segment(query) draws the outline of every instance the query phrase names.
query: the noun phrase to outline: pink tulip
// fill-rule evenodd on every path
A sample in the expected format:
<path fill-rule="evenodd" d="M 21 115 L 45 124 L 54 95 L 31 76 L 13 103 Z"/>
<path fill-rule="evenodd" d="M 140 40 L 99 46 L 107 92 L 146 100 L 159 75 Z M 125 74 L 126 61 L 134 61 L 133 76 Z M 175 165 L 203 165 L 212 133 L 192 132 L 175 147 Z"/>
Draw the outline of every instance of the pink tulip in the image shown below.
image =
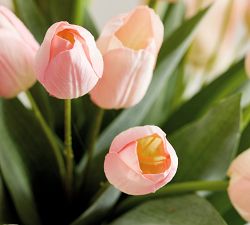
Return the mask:
<path fill-rule="evenodd" d="M 250 159 L 250 149 L 249 149 L 239 155 L 232 163 L 229 169 L 228 173 L 231 179 L 230 180 L 228 191 L 229 196 L 232 203 L 235 208 L 239 213 L 246 221 L 250 222 L 250 163 L 249 165 Z"/>
<path fill-rule="evenodd" d="M 53 96 L 62 99 L 68 99 L 77 98 L 86 94 L 93 88 L 101 77 L 103 72 L 103 61 L 102 56 L 96 46 L 94 38 L 89 31 L 79 26 L 70 24 L 66 22 L 59 22 L 54 24 L 48 29 L 41 47 L 38 52 L 36 59 L 36 66 L 37 78 L 49 93 Z"/>
<path fill-rule="evenodd" d="M 0 50 L 0 96 L 5 98 L 9 98 L 14 97 L 19 93 L 28 89 L 34 84 L 36 80 L 34 70 L 33 68 L 35 55 L 39 47 L 38 43 L 35 40 L 32 35 L 29 31 L 19 19 L 8 9 L 3 6 L 0 6 L 0 41 L 1 45 Z"/>
<path fill-rule="evenodd" d="M 106 155 L 104 165 L 104 171 L 109 182 L 123 192 L 132 195 L 141 195 L 154 192 L 169 182 L 175 175 L 178 165 L 178 160 L 175 151 L 169 142 L 167 141 L 165 133 L 158 127 L 154 126 L 142 126 L 132 128 L 125 131 L 116 136 L 112 143 L 108 154 Z"/>
<path fill-rule="evenodd" d="M 104 74 L 96 86 L 91 92 L 91 98 L 94 103 L 103 108 L 109 109 L 113 108 L 117 109 L 130 107 L 135 105 L 144 97 L 152 78 L 153 71 L 157 56 L 163 40 L 163 25 L 159 17 L 155 14 L 153 10 L 145 6 L 139 6 L 129 13 L 120 15 L 112 19 L 106 24 L 100 37 L 97 42 L 97 45 L 103 54 L 104 60 Z"/>

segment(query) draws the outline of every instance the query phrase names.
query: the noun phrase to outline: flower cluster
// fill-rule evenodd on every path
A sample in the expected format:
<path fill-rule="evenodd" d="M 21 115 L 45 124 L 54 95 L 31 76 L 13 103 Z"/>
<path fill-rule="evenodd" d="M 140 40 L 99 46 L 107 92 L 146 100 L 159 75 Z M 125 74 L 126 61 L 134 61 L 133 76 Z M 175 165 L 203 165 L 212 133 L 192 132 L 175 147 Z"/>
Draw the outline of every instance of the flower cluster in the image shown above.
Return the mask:
<path fill-rule="evenodd" d="M 82 27 L 64 22 L 58 22 L 52 25 L 48 30 L 40 47 L 31 34 L 19 19 L 7 9 L 1 6 L 1 25 L 3 30 L 0 34 L 6 48 L 2 48 L 1 73 L 0 78 L 3 84 L 0 92 L 2 97 L 14 97 L 20 92 L 29 88 L 35 81 L 35 76 L 51 96 L 61 99 L 69 99 L 78 98 L 90 92 L 92 101 L 100 107 L 107 109 L 117 109 L 131 107 L 138 103 L 144 96 L 149 86 L 158 54 L 163 40 L 163 25 L 158 15 L 151 9 L 145 6 L 139 6 L 135 10 L 112 19 L 104 28 L 96 44 L 94 38 L 90 32 Z M 154 192 L 171 180 L 176 172 L 178 161 L 174 150 L 165 138 L 165 134 L 158 127 L 150 126 L 132 128 L 117 136 L 112 144 L 104 164 L 105 173 L 109 181 L 125 193 L 136 195 Z M 20 54 L 16 54 L 17 46 L 19 46 Z M 143 33 L 140 27 L 144 27 Z"/>
<path fill-rule="evenodd" d="M 96 42 L 94 36 L 84 27 L 63 21 L 54 23 L 47 31 L 40 46 L 26 26 L 6 7 L 0 5 L 0 97 L 6 99 L 15 98 L 21 93 L 27 91 L 38 81 L 52 98 L 65 99 L 65 151 L 63 155 L 55 136 L 41 113 L 37 112 L 36 116 L 40 119 L 41 125 L 55 151 L 56 158 L 59 154 L 59 161 L 64 167 L 62 173 L 66 182 L 64 189 L 70 199 L 75 193 L 71 189 L 75 185 L 74 156 L 71 140 L 71 115 L 70 100 L 89 94 L 90 100 L 99 109 L 125 109 L 137 105 L 144 97 L 150 86 L 159 53 L 164 40 L 164 26 L 162 21 L 152 8 L 145 6 L 139 6 L 129 12 L 114 17 L 105 26 Z M 245 63 L 245 71 L 250 77 L 250 57 L 247 53 L 250 41 L 246 41 L 242 47 L 242 40 L 249 39 L 249 15 L 250 3 L 246 1 L 231 1 L 225 0 L 215 1 L 211 0 L 205 1 L 185 0 L 186 13 L 183 17 L 189 18 L 196 14 L 199 10 L 213 3 L 211 7 L 194 36 L 193 42 L 183 58 L 182 77 L 198 81 L 194 82 L 197 87 L 187 87 L 182 93 L 184 97 L 181 101 L 196 92 L 204 82 L 209 82 L 224 71 L 239 58 L 246 56 Z M 165 130 L 153 125 L 135 126 L 120 133 L 112 134 L 114 138 L 104 160 L 103 170 L 109 183 L 120 191 L 129 195 L 144 195 L 155 192 L 173 179 L 178 169 L 178 158 L 174 149 L 166 137 Z M 228 172 L 229 179 L 228 194 L 233 206 L 245 220 L 250 221 L 250 173 L 249 169 L 250 149 L 241 154 L 232 162 Z M 87 156 L 86 171 L 88 171 L 93 151 Z M 95 130 L 89 132 L 93 139 L 98 135 Z M 168 4 L 179 4 L 178 1 L 169 1 Z M 96 146 L 91 142 L 90 152 Z M 225 16 L 217 17 L 218 12 Z M 165 100 L 156 103 L 162 105 Z M 192 140 L 184 142 L 188 145 Z M 87 173 L 83 179 L 88 179 Z M 181 132 L 185 133 L 185 127 Z M 241 51 L 236 52 L 239 47 Z M 157 1 L 150 1 L 152 4 Z"/>

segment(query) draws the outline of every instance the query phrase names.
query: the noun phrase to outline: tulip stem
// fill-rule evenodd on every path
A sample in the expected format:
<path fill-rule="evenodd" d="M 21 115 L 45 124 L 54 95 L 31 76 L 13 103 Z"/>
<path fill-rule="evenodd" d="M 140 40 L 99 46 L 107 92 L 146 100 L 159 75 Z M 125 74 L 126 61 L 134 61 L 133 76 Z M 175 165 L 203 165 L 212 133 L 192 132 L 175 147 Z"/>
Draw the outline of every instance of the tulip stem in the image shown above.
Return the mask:
<path fill-rule="evenodd" d="M 72 143 L 71 124 L 71 101 L 70 99 L 66 99 L 65 102 L 65 139 L 64 144 L 65 144 L 64 148 L 64 152 L 66 157 L 66 182 L 67 186 L 66 187 L 69 194 L 70 194 L 72 190 L 72 186 L 73 168 L 73 162 L 74 156 L 72 148 Z"/>
<path fill-rule="evenodd" d="M 64 161 L 61 150 L 60 149 L 56 140 L 55 134 L 52 131 L 46 122 L 35 101 L 30 91 L 26 91 L 25 93 L 29 100 L 33 111 L 37 119 L 40 124 L 42 129 L 47 137 L 53 150 L 55 157 L 57 161 L 58 166 L 62 179 L 64 178 L 65 174 L 65 166 Z"/>
<path fill-rule="evenodd" d="M 95 120 L 92 125 L 90 129 L 89 138 L 88 137 L 87 155 L 87 161 L 85 169 L 84 178 L 83 180 L 86 181 L 88 176 L 90 167 L 94 152 L 96 143 L 96 140 L 100 131 L 101 126 L 104 114 L 104 110 L 100 108 L 98 108 L 96 112 L 95 119 Z"/>
<path fill-rule="evenodd" d="M 169 184 L 155 193 L 143 196 L 138 196 L 134 197 L 134 196 L 129 197 L 122 202 L 121 203 L 118 207 L 116 213 L 116 214 L 120 214 L 146 201 L 159 198 L 166 197 L 170 195 L 177 194 L 183 194 L 198 191 L 224 191 L 227 189 L 228 185 L 228 181 L 224 180 L 221 180 L 217 181 L 197 181 L 185 182 Z"/>
<path fill-rule="evenodd" d="M 74 6 L 72 18 L 73 23 L 79 25 L 83 25 L 84 23 L 84 11 L 89 0 L 75 0 L 74 2 Z"/>
<path fill-rule="evenodd" d="M 157 8 L 157 6 L 158 0 L 149 0 L 148 5 L 150 7 L 154 9 L 155 11 Z"/>

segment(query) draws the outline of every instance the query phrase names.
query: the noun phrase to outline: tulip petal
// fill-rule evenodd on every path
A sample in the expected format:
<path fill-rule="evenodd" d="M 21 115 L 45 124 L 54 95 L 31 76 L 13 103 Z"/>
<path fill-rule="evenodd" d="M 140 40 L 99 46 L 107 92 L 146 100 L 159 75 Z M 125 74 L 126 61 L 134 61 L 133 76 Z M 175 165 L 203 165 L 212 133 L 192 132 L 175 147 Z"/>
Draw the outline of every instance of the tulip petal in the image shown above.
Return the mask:
<path fill-rule="evenodd" d="M 36 71 L 38 80 L 42 83 L 44 82 L 44 78 L 45 72 L 46 71 L 50 60 L 51 48 L 52 41 L 54 36 L 58 30 L 58 29 L 60 26 L 68 24 L 67 22 L 60 22 L 53 24 L 50 28 L 46 33 L 44 40 L 42 43 L 40 48 L 37 53 L 36 58 L 36 62 L 38 62 L 38 58 L 40 63 L 36 63 Z"/>
<path fill-rule="evenodd" d="M 112 143 L 110 147 L 110 152 L 118 152 L 122 149 L 129 143 L 137 141 L 137 140 L 147 136 L 152 136 L 150 135 L 156 134 L 162 138 L 164 145 L 165 146 L 166 146 L 165 142 L 165 138 L 166 134 L 158 127 L 157 126 L 153 126 L 145 125 L 147 126 L 142 126 L 134 127 L 123 132 L 116 136 Z"/>
<path fill-rule="evenodd" d="M 119 154 L 120 159 L 121 159 L 131 168 L 138 173 L 142 173 L 138 160 L 137 151 L 137 144 L 136 142 L 132 142 L 129 144 L 120 151 Z"/>
<path fill-rule="evenodd" d="M 125 22 L 122 27 L 118 30 L 116 31 L 115 35 L 123 44 L 125 46 L 132 49 L 137 50 L 146 48 L 153 37 L 153 33 L 151 21 L 151 16 L 149 12 L 148 14 L 148 11 L 152 10 L 144 6 L 140 7 L 137 7 L 127 18 Z"/>
<path fill-rule="evenodd" d="M 109 21 L 107 23 L 104 27 L 102 32 L 101 35 L 97 41 L 97 45 L 101 52 L 104 54 L 109 51 L 116 48 L 113 46 L 122 47 L 122 43 L 114 36 L 114 33 L 123 25 L 125 20 L 126 20 L 126 14 L 121 14 L 113 18 Z M 113 44 L 113 42 L 114 41 L 117 43 Z M 117 44 L 118 43 L 120 44 Z"/>
<path fill-rule="evenodd" d="M 132 195 L 141 195 L 149 193 L 155 192 L 155 190 L 153 182 L 146 178 L 142 176 L 142 174 L 137 173 L 126 164 L 120 159 L 118 154 L 116 153 L 110 153 L 105 156 L 104 170 L 105 174 L 111 184 L 112 184 L 118 189 L 125 193 Z"/>
<path fill-rule="evenodd" d="M 8 26 L 5 22 L 5 24 L 0 23 L 0 28 L 3 26 L 7 26 L 14 30 L 15 28 L 16 30 L 17 35 L 21 37 L 25 43 L 28 43 L 29 47 L 32 48 L 33 51 L 37 51 L 39 47 L 39 45 L 32 35 L 22 22 L 8 9 L 2 6 L 0 6 L 0 15 L 4 15 L 2 16 L 13 26 Z"/>
<path fill-rule="evenodd" d="M 96 86 L 91 92 L 91 97 L 92 101 L 96 103 L 100 107 L 108 109 L 115 108 L 124 108 L 129 107 L 138 103 L 144 96 L 151 81 L 154 67 L 155 59 L 153 55 L 148 52 L 144 50 L 138 51 L 136 52 L 132 50 L 128 49 L 117 49 L 111 51 L 104 56 L 104 64 L 105 64 L 103 77 L 100 80 Z"/>
<path fill-rule="evenodd" d="M 230 182 L 228 190 L 229 196 L 232 203 L 237 210 L 240 214 L 246 221 L 250 221 L 250 196 L 249 192 L 250 188 L 250 181 L 249 177 L 247 180 L 245 177 L 241 177 L 236 175 L 235 177 L 234 175 L 230 181 Z"/>
<path fill-rule="evenodd" d="M 98 78 L 93 70 L 91 65 L 86 57 L 82 52 L 81 42 L 76 41 L 73 48 L 71 50 L 65 51 L 57 55 L 50 63 L 45 73 L 44 80 L 45 85 L 44 86 L 48 92 L 52 95 L 62 99 L 67 99 L 76 98 L 81 96 L 85 94 L 90 90 L 91 90 L 98 80 Z"/>
<path fill-rule="evenodd" d="M 89 58 L 89 60 L 92 66 L 96 73 L 96 74 L 99 78 L 102 77 L 103 71 L 103 61 L 101 53 L 98 50 L 97 52 L 96 44 L 94 38 L 88 30 L 84 29 L 82 29 L 82 27 L 75 25 L 71 26 L 78 31 L 77 32 L 82 36 L 80 37 L 87 37 L 89 38 L 85 38 L 83 43 L 82 44 L 86 54 L 88 54 Z"/>
<path fill-rule="evenodd" d="M 25 90 L 32 86 L 35 82 L 35 78 L 33 68 L 32 66 L 34 62 L 34 56 L 35 52 L 28 48 L 24 45 L 22 39 L 18 36 L 13 36 L 13 33 L 9 31 L 3 30 L 0 33 L 0 42 L 5 43 L 1 45 L 0 52 L 0 83 L 1 83 L 0 90 L 0 96 L 8 98 L 14 97 L 20 92 Z M 16 53 L 18 48 L 18 54 Z"/>
<path fill-rule="evenodd" d="M 56 35 L 55 35 L 52 41 L 52 44 L 53 48 L 51 48 L 50 55 L 50 60 L 51 60 L 59 54 L 65 51 L 70 50 L 73 48 L 73 45 L 69 42 L 62 38 Z"/>
<path fill-rule="evenodd" d="M 229 176 L 233 175 L 234 173 L 239 174 L 240 174 L 246 178 L 250 178 L 250 171 L 249 167 L 250 157 L 250 149 L 243 152 L 232 162 L 228 171 Z"/>
<path fill-rule="evenodd" d="M 121 48 L 120 42 L 130 42 L 134 45 L 136 38 L 138 44 L 147 48 L 146 42 L 147 44 L 152 39 L 154 39 L 156 44 L 156 49 L 154 49 L 154 53 L 157 54 L 162 44 L 163 40 L 164 28 L 162 23 L 158 15 L 156 15 L 154 11 L 150 8 L 146 6 L 138 6 L 136 9 L 128 13 L 121 14 L 113 18 L 106 24 L 100 37 L 97 41 L 97 45 L 103 54 L 113 49 L 117 46 L 116 48 Z M 141 37 L 142 42 L 138 40 L 138 37 Z M 123 43 L 123 47 L 125 46 L 130 47 Z M 144 27 L 143 33 L 141 27 Z M 118 43 L 117 38 L 121 40 Z M 116 36 L 118 31 L 118 37 Z"/>

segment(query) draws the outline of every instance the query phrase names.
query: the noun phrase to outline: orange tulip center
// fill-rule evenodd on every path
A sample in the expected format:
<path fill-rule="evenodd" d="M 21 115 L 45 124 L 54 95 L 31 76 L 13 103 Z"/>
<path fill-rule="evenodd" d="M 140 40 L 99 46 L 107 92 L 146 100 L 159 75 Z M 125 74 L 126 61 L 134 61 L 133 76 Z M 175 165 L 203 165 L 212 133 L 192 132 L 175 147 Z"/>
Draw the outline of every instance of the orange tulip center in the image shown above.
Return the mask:
<path fill-rule="evenodd" d="M 155 135 L 151 135 L 140 139 L 137 142 L 137 154 L 139 162 L 140 167 L 143 173 L 146 174 L 155 174 L 162 173 L 168 169 L 170 165 L 170 156 L 165 152 L 163 142 L 161 138 L 159 136 Z"/>
<path fill-rule="evenodd" d="M 133 13 L 129 19 L 115 34 L 118 39 L 123 43 L 123 45 L 129 48 L 136 50 L 144 49 L 148 46 L 149 42 L 153 37 L 154 36 L 153 34 L 151 18 L 150 14 L 146 11 L 142 9 L 140 9 Z"/>
<path fill-rule="evenodd" d="M 57 37 L 58 36 L 68 41 L 72 44 L 74 44 L 75 41 L 74 36 L 74 34 L 70 31 L 72 30 L 66 29 L 64 30 L 63 30 L 57 33 Z"/>

